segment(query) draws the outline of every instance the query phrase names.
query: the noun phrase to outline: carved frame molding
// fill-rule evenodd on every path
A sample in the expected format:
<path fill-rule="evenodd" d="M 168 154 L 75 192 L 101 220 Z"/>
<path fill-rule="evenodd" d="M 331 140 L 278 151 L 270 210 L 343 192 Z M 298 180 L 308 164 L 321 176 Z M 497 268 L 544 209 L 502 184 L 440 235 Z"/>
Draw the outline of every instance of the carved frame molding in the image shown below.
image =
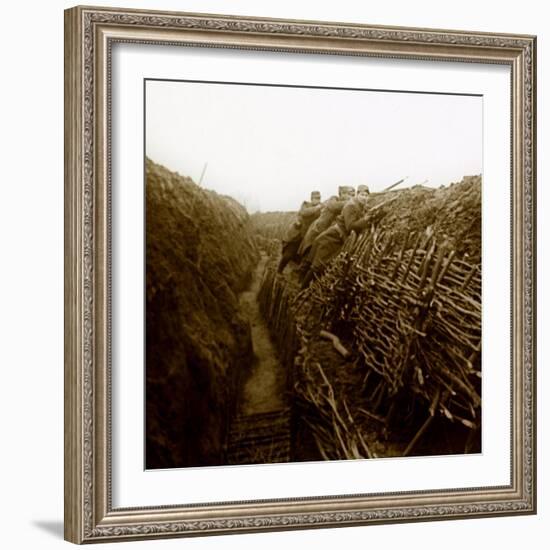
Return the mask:
<path fill-rule="evenodd" d="M 65 539 L 79 543 L 204 534 L 261 531 L 533 513 L 536 509 L 535 374 L 535 232 L 536 136 L 535 109 L 536 37 L 528 36 L 236 17 L 79 7 L 65 11 L 65 466 Z M 512 267 L 512 485 L 472 489 L 294 499 L 114 510 L 111 504 L 110 429 L 110 190 L 110 127 L 111 47 L 116 41 L 342 55 L 372 56 L 508 64 L 512 74 Z"/>

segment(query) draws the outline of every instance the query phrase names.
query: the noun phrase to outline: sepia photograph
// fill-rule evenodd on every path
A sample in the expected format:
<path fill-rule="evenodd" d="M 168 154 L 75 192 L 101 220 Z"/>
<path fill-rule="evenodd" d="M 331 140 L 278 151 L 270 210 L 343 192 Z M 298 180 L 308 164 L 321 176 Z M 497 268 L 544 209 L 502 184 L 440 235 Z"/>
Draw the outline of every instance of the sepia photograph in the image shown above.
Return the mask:
<path fill-rule="evenodd" d="M 145 469 L 156 469 L 475 454 L 482 452 L 482 244 L 483 96 L 413 91 L 259 84 L 253 83 L 146 79 L 144 84 L 145 278 Z"/>
<path fill-rule="evenodd" d="M 373 18 L 369 10 L 345 23 L 309 8 L 284 19 L 267 12 L 247 15 L 78 6 L 64 11 L 64 537 L 74 543 L 110 542 L 269 532 L 438 521 L 536 515 L 537 509 L 537 151 L 537 37 L 511 20 L 509 33 L 471 17 L 456 31 L 451 21 L 421 21 L 416 9 L 409 19 Z"/>

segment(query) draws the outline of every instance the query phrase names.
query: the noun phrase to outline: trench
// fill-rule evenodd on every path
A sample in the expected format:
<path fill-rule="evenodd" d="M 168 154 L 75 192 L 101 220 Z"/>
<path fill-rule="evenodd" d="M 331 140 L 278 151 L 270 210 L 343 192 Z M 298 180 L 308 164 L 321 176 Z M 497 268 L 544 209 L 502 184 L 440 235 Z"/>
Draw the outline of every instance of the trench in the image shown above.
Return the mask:
<path fill-rule="evenodd" d="M 481 179 L 471 178 L 443 190 L 419 189 L 400 198 L 367 239 L 349 238 L 332 272 L 303 294 L 290 263 L 281 277 L 277 270 L 281 239 L 295 218 L 296 212 L 272 212 L 249 215 L 236 201 L 201 188 L 189 178 L 173 173 L 147 158 L 146 216 L 146 463 L 147 469 L 341 459 L 410 454 L 452 454 L 481 451 L 481 296 L 480 231 Z M 413 328 L 425 321 L 428 309 L 419 317 L 418 299 L 424 295 L 429 280 L 432 292 L 441 279 L 441 298 L 453 314 L 443 321 L 434 309 L 429 336 Z M 340 337 L 351 352 L 345 359 L 320 333 L 321 327 Z M 388 353 L 399 361 L 400 369 L 379 370 L 380 357 Z M 395 246 L 400 235 L 416 233 L 415 242 L 406 237 L 399 252 Z M 408 355 L 411 341 L 424 353 Z M 365 280 L 365 272 L 375 274 L 379 284 Z M 468 325 L 467 340 L 454 334 Z M 412 284 L 394 286 L 410 275 Z M 425 430 L 427 416 L 438 417 Z M 395 324 L 400 315 L 409 322 Z M 435 220 L 436 233 L 427 220 Z"/>
<path fill-rule="evenodd" d="M 236 413 L 230 423 L 227 450 L 227 464 L 250 464 L 284 462 L 290 461 L 291 429 L 291 418 L 287 387 L 287 378 L 285 368 L 279 357 L 268 328 L 260 309 L 258 299 L 263 273 L 269 256 L 263 253 L 253 272 L 249 288 L 240 294 L 239 301 L 241 313 L 249 321 L 253 351 L 253 362 L 250 372 L 241 389 Z"/>

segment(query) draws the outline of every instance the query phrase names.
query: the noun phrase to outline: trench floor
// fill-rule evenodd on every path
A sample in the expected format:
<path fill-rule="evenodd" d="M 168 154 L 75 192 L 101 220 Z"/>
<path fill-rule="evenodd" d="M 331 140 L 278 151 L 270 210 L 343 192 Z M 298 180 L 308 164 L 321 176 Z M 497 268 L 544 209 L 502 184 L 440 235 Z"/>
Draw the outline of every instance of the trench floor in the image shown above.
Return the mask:
<path fill-rule="evenodd" d="M 245 384 L 242 398 L 240 414 L 249 415 L 282 409 L 286 407 L 285 392 L 285 374 L 284 369 L 278 359 L 275 347 L 272 342 L 268 328 L 260 312 L 257 298 L 266 262 L 268 257 L 264 255 L 256 266 L 249 289 L 240 295 L 240 302 L 241 310 L 248 319 L 250 323 L 255 360 L 251 374 Z"/>
<path fill-rule="evenodd" d="M 264 254 L 256 267 L 249 288 L 241 294 L 239 299 L 242 313 L 249 319 L 255 359 L 251 372 L 243 387 L 237 415 L 231 423 L 228 446 L 228 464 L 245 464 L 283 462 L 288 462 L 290 455 L 290 412 L 286 397 L 286 374 L 283 366 L 279 361 L 275 347 L 272 342 L 268 328 L 260 312 L 257 298 L 267 258 Z"/>

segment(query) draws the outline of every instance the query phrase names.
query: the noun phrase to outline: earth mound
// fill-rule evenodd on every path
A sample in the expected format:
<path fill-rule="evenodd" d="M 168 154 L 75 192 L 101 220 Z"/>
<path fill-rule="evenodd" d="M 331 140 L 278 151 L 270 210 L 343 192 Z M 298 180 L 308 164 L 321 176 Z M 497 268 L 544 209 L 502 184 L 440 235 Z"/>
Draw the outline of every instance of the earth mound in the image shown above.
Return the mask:
<path fill-rule="evenodd" d="M 146 164 L 146 468 L 157 468 L 223 464 L 229 419 L 235 407 L 235 396 L 253 356 L 249 325 L 239 311 L 238 294 L 248 286 L 252 270 L 260 258 L 252 234 L 249 216 L 241 205 L 232 199 L 199 187 L 190 178 L 181 176 L 147 159 Z"/>

